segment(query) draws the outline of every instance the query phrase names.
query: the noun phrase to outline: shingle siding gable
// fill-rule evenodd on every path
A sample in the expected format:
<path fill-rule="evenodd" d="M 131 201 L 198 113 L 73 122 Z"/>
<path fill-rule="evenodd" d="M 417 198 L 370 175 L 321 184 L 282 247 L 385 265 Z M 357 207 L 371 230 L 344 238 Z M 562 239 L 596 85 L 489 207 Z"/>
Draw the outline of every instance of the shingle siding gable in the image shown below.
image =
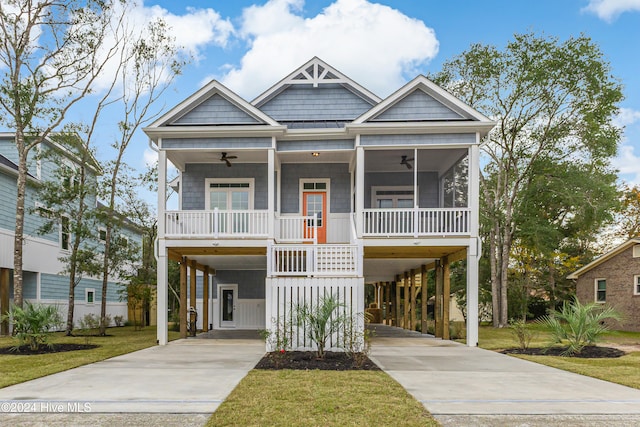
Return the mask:
<path fill-rule="evenodd" d="M 292 85 L 262 105 L 258 106 L 261 110 L 278 121 L 321 121 L 326 120 L 351 121 L 370 109 L 372 105 L 349 90 L 339 85 L 332 84 L 315 87 L 308 85 Z"/>
<path fill-rule="evenodd" d="M 219 94 L 215 94 L 207 99 L 184 115 L 173 122 L 173 124 L 179 124 L 183 125 L 192 124 L 213 124 L 217 125 L 230 124 L 262 124 L 263 122 L 259 121 L 235 105 L 230 102 Z"/>
<path fill-rule="evenodd" d="M 372 122 L 381 121 L 419 121 L 442 120 L 456 120 L 465 119 L 461 115 L 451 109 L 420 89 L 416 89 L 398 102 L 371 120 Z"/>

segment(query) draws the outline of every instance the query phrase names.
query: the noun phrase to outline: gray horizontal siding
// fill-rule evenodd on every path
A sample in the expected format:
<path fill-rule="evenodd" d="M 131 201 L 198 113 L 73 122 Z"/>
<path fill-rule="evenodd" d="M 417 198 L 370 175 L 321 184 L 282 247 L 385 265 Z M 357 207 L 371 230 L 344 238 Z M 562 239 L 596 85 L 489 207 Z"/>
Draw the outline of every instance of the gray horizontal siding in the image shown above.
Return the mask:
<path fill-rule="evenodd" d="M 194 108 L 184 115 L 173 122 L 176 124 L 254 124 L 262 123 L 217 93 Z"/>
<path fill-rule="evenodd" d="M 245 148 L 270 148 L 272 145 L 272 139 L 268 137 L 256 138 L 231 137 L 229 138 L 168 138 L 162 140 L 162 148 L 165 149 L 188 148 L 201 148 L 222 149 Z"/>
<path fill-rule="evenodd" d="M 420 89 L 417 89 L 391 107 L 370 121 L 418 121 L 463 119 L 463 117 Z"/>
<path fill-rule="evenodd" d="M 266 270 L 217 270 L 214 279 L 213 297 L 217 299 L 217 284 L 238 284 L 238 299 L 265 299 L 265 292 Z"/>
<path fill-rule="evenodd" d="M 322 150 L 332 150 L 336 149 L 343 150 L 350 150 L 354 149 L 355 140 L 326 140 L 322 141 L 281 141 L 277 142 L 277 150 L 281 152 L 290 151 L 299 151 Z"/>
<path fill-rule="evenodd" d="M 282 164 L 281 169 L 281 189 L 282 193 L 281 204 L 281 213 L 300 213 L 300 199 L 299 194 L 300 190 L 299 181 L 302 178 L 330 178 L 330 213 L 349 213 L 351 208 L 350 197 L 350 176 L 348 164 L 337 163 L 335 164 Z"/>
<path fill-rule="evenodd" d="M 455 133 L 449 134 L 427 134 L 405 135 L 362 135 L 360 139 L 360 144 L 364 146 L 407 145 L 429 145 L 452 144 L 475 144 L 476 138 L 474 133 L 463 134 Z"/>
<path fill-rule="evenodd" d="M 254 178 L 254 209 L 267 209 L 268 205 L 267 190 L 268 192 L 267 177 L 267 164 L 248 164 L 236 163 L 230 168 L 223 164 L 208 164 L 187 164 L 185 170 L 182 174 L 182 208 L 185 210 L 201 210 L 205 209 L 205 180 L 208 178 Z"/>
<path fill-rule="evenodd" d="M 278 121 L 325 120 L 352 120 L 369 110 L 373 105 L 351 92 L 340 85 L 321 85 L 315 88 L 310 85 L 293 85 L 289 87 L 275 97 L 259 107 L 264 112 Z"/>

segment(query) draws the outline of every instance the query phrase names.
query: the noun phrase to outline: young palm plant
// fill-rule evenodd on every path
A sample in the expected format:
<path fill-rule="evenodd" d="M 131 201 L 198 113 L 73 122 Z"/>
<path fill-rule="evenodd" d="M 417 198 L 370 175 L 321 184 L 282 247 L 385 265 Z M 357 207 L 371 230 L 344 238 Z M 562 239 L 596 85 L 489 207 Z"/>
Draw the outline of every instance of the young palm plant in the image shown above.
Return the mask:
<path fill-rule="evenodd" d="M 553 310 L 550 314 L 539 319 L 537 322 L 547 328 L 551 333 L 553 341 L 550 345 L 566 341 L 568 345 L 567 349 L 561 354 L 564 356 L 572 356 L 580 353 L 585 346 L 593 345 L 610 328 L 606 325 L 605 320 L 611 319 L 620 321 L 622 317 L 620 313 L 611 307 L 595 303 L 581 304 L 576 297 L 572 302 L 564 302 L 561 311 Z"/>
<path fill-rule="evenodd" d="M 320 298 L 315 305 L 308 303 L 298 306 L 296 312 L 296 325 L 303 328 L 309 340 L 317 346 L 317 355 L 320 359 L 324 358 L 326 345 L 328 340 L 332 334 L 338 331 L 344 326 L 346 317 L 340 309 L 346 307 L 333 295 Z"/>
<path fill-rule="evenodd" d="M 14 347 L 17 350 L 26 343 L 32 351 L 37 351 L 41 345 L 48 344 L 48 340 L 50 331 L 60 326 L 62 319 L 56 307 L 54 306 L 33 304 L 28 301 L 24 301 L 24 308 L 12 305 L 9 314 L 4 316 L 13 322 L 13 332 L 15 337 L 19 342 L 18 346 Z"/>

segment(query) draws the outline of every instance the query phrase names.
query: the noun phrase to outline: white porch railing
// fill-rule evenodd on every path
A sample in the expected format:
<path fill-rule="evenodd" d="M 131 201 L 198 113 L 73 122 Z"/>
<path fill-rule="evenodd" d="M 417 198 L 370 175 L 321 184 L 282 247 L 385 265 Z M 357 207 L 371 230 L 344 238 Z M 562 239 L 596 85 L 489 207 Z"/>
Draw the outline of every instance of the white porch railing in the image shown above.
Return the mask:
<path fill-rule="evenodd" d="M 317 243 L 317 215 L 309 216 L 297 216 L 278 216 L 276 219 L 276 241 L 283 243 L 302 243 L 304 242 Z"/>
<path fill-rule="evenodd" d="M 390 236 L 405 237 L 410 236 L 417 237 L 421 236 L 460 235 L 468 235 L 470 231 L 470 220 L 471 210 L 467 208 L 409 208 L 405 209 L 364 209 L 364 225 L 363 236 Z"/>
<path fill-rule="evenodd" d="M 309 245 L 275 244 L 268 247 L 268 276 L 358 276 L 360 259 L 359 245 Z"/>
<path fill-rule="evenodd" d="M 166 211 L 165 237 L 196 237 L 227 238 L 231 237 L 244 238 L 250 237 L 255 238 L 268 238 L 268 210 L 245 210 L 223 211 L 215 209 L 208 211 L 187 210 L 183 211 Z"/>

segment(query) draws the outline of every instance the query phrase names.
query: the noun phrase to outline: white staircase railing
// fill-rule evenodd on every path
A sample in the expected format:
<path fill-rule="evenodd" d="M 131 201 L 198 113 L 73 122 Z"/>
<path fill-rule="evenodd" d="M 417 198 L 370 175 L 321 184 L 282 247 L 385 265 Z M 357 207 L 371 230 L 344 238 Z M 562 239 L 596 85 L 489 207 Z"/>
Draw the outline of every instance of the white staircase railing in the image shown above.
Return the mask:
<path fill-rule="evenodd" d="M 312 216 L 280 216 L 276 217 L 276 241 L 283 243 L 300 243 L 307 242 L 317 244 L 317 213 Z"/>
<path fill-rule="evenodd" d="M 339 244 L 320 245 L 300 244 L 269 244 L 268 251 L 268 276 L 359 276 L 359 267 L 361 255 L 359 245 Z"/>

